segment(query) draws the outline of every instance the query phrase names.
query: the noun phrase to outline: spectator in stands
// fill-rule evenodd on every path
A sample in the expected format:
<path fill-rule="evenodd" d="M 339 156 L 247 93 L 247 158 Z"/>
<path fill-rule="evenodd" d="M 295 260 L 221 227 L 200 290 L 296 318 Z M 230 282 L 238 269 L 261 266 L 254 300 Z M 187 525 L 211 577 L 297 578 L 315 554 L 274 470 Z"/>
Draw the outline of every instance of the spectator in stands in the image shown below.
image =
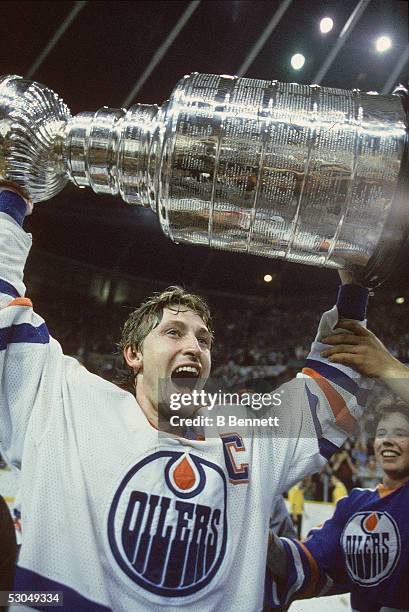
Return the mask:
<path fill-rule="evenodd" d="M 365 466 L 368 458 L 368 447 L 366 439 L 361 437 L 357 440 L 356 440 L 351 452 L 351 457 L 358 470 L 364 466 Z"/>
<path fill-rule="evenodd" d="M 293 524 L 297 532 L 297 537 L 301 538 L 302 521 L 304 510 L 304 485 L 302 481 L 295 484 L 288 492 L 288 499 L 290 506 L 290 512 Z"/>
<path fill-rule="evenodd" d="M 332 459 L 330 463 L 332 468 L 333 473 L 346 487 L 349 492 L 352 489 L 355 477 L 357 476 L 358 472 L 350 456 L 350 445 L 348 441 L 343 447 Z"/>
<path fill-rule="evenodd" d="M 340 479 L 339 480 L 334 474 L 331 478 L 331 484 L 333 488 L 332 493 L 332 501 L 334 505 L 342 498 L 349 494 L 348 493 L 347 489 Z"/>

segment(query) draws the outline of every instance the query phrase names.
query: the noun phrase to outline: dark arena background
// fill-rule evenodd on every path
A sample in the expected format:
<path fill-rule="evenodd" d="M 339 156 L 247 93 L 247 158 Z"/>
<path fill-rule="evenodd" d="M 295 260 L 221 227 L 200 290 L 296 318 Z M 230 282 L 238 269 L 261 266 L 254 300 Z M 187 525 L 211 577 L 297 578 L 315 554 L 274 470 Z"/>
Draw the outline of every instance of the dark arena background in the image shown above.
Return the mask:
<path fill-rule="evenodd" d="M 18 74 L 45 84 L 59 94 L 74 114 L 103 107 L 128 107 L 135 102 L 163 104 L 182 75 L 194 72 L 228 74 L 306 84 L 318 82 L 325 86 L 390 94 L 398 83 L 407 84 L 409 72 L 408 7 L 406 0 L 292 0 L 154 1 L 25 2 L 1 2 L 0 9 L 2 28 L 1 74 Z M 80 190 L 69 184 L 56 198 L 35 206 L 34 214 L 25 221 L 25 229 L 33 234 L 34 244 L 26 269 L 27 294 L 66 354 L 78 358 L 88 370 L 114 381 L 118 362 L 115 352 L 121 326 L 129 313 L 146 296 L 175 284 L 206 296 L 216 319 L 212 372 L 232 390 L 247 389 L 263 392 L 274 388 L 301 370 L 321 312 L 333 305 L 338 284 L 336 272 L 271 259 L 174 244 L 163 236 L 153 211 L 142 207 L 129 205 L 116 198 L 95 194 L 89 189 Z M 302 532 L 333 514 L 331 474 L 335 473 L 347 486 L 374 486 L 380 477 L 374 465 L 371 428 L 373 413 L 369 409 L 355 436 L 323 472 L 305 481 L 306 514 Z M 379 336 L 393 355 L 409 365 L 409 248 L 405 249 L 393 274 L 370 298 L 368 326 Z M 0 472 L 0 492 L 12 508 L 18 483 L 3 462 Z M 328 610 L 328 601 L 312 601 L 292 605 L 291 610 Z M 348 609 L 348 596 L 338 596 L 332 604 L 334 611 Z"/>

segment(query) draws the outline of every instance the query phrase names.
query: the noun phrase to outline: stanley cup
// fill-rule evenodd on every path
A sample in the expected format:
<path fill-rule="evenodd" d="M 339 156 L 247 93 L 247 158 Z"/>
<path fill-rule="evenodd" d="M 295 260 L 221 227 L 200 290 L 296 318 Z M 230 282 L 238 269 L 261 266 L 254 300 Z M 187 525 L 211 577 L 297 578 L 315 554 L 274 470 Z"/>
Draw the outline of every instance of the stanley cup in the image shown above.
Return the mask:
<path fill-rule="evenodd" d="M 148 206 L 155 211 L 165 234 L 175 242 L 206 245 L 212 248 L 278 258 L 294 262 L 334 268 L 350 268 L 369 286 L 377 285 L 389 274 L 409 232 L 408 174 L 406 92 L 388 96 L 316 86 L 195 73 L 183 78 L 163 106 L 136 104 L 127 110 L 104 107 L 95 112 L 83 112 L 73 117 L 65 104 L 54 92 L 40 84 L 14 76 L 0 78 L 0 176 L 24 186 L 34 202 L 45 201 L 61 191 L 69 180 L 80 187 L 89 186 L 97 193 L 120 195 L 125 202 Z"/>

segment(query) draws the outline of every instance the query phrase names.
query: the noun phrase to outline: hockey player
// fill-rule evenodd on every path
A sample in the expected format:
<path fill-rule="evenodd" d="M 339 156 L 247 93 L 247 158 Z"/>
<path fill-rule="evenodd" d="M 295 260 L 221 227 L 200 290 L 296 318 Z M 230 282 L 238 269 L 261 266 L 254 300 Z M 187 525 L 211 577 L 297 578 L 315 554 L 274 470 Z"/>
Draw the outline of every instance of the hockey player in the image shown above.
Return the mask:
<path fill-rule="evenodd" d="M 357 612 L 405 611 L 409 609 L 408 571 L 409 563 L 409 527 L 406 510 L 409 503 L 409 406 L 399 401 L 381 410 L 377 427 L 374 447 L 376 458 L 383 471 L 383 483 L 374 489 L 353 489 L 349 496 L 342 498 L 337 504 L 334 516 L 320 528 L 312 530 L 305 541 L 274 537 L 269 549 L 269 568 L 278 581 L 271 589 L 271 576 L 266 582 L 271 597 L 270 604 L 284 605 L 295 599 L 340 593 L 351 592 L 351 608 Z"/>
<path fill-rule="evenodd" d="M 273 498 L 310 473 L 320 470 L 330 455 L 340 446 L 361 412 L 365 383 L 349 367 L 331 365 L 319 354 L 325 347 L 321 339 L 332 332 L 341 316 L 364 321 L 367 290 L 348 284 L 339 291 L 338 306 L 324 314 L 303 375 L 280 388 L 281 403 L 273 410 L 280 424 L 267 432 L 260 427 L 248 428 L 242 433 L 227 426 L 204 438 L 182 427 L 176 436 L 168 428 L 169 410 L 158 416 L 159 378 L 171 389 L 180 373 L 196 378 L 199 389 L 210 373 L 211 336 L 210 319 L 202 301 L 177 289 L 147 301 L 126 323 L 123 340 L 124 356 L 137 386 L 133 395 L 88 372 L 74 359 L 65 356 L 24 294 L 23 270 L 32 240 L 21 228 L 28 204 L 15 189 L 0 193 L 0 429 L 1 451 L 12 464 L 21 470 L 21 496 L 23 543 L 16 573 L 16 590 L 63 592 L 65 610 L 136 612 L 174 610 L 254 612 L 262 608 L 269 517 Z M 371 340 L 371 333 L 356 322 L 351 324 L 363 344 Z M 41 601 L 27 602 L 42 610 Z"/>

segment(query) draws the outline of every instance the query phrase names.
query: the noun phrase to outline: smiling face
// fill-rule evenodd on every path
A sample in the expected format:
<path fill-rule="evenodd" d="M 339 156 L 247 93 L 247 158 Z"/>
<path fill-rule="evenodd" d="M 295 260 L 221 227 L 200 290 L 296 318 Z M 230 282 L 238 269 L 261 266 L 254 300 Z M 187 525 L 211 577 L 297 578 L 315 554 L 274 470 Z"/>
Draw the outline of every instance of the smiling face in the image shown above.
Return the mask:
<path fill-rule="evenodd" d="M 158 325 L 151 330 L 145 338 L 140 350 L 132 356 L 128 347 L 128 363 L 137 373 L 136 397 L 139 403 L 149 418 L 154 418 L 157 414 L 159 405 L 166 404 L 171 393 L 188 393 L 194 389 L 201 390 L 210 374 L 211 358 L 210 350 L 212 337 L 208 329 L 200 316 L 191 310 L 166 307 L 163 311 L 163 316 Z"/>
<path fill-rule="evenodd" d="M 384 414 L 378 424 L 374 444 L 375 455 L 383 471 L 386 476 L 387 480 L 396 482 L 409 480 L 409 420 L 405 415 L 399 412 L 390 411 Z"/>

